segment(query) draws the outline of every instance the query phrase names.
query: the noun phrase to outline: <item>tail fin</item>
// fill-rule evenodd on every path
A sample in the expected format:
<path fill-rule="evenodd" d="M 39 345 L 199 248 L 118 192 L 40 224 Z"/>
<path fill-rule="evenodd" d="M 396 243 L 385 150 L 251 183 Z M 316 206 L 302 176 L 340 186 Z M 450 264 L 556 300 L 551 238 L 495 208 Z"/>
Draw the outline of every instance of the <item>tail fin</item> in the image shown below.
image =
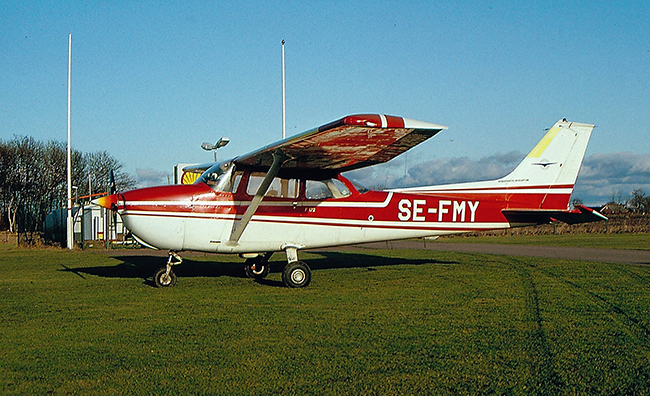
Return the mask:
<path fill-rule="evenodd" d="M 564 209 L 568 207 L 570 197 L 577 178 L 594 125 L 574 122 L 569 122 L 564 119 L 555 123 L 541 140 L 516 168 L 511 173 L 496 181 L 500 186 L 514 189 L 535 187 L 539 192 L 544 194 L 539 205 L 539 209 Z"/>
<path fill-rule="evenodd" d="M 498 181 L 510 184 L 519 184 L 523 182 L 527 185 L 569 186 L 573 187 L 577 178 L 590 136 L 595 125 L 571 122 L 560 120 L 552 127 L 542 139 L 524 159 L 510 174 Z"/>

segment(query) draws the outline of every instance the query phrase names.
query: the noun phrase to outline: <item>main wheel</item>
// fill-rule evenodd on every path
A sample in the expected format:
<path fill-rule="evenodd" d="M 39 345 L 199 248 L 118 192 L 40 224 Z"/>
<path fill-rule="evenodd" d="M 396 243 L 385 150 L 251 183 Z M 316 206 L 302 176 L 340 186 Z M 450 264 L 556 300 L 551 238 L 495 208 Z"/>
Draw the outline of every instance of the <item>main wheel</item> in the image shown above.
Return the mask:
<path fill-rule="evenodd" d="M 166 266 L 156 271 L 154 275 L 154 282 L 157 287 L 172 287 L 176 285 L 177 278 L 174 272 L 170 271 L 168 276 L 167 273 Z"/>
<path fill-rule="evenodd" d="M 311 278 L 311 271 L 308 265 L 301 261 L 297 261 L 299 262 L 290 263 L 286 265 L 283 271 L 282 278 L 285 285 L 290 288 L 300 288 L 308 286 L 310 282 Z"/>
<path fill-rule="evenodd" d="M 269 274 L 270 270 L 270 266 L 267 261 L 264 260 L 264 256 L 260 256 L 255 258 L 250 258 L 245 261 L 245 265 L 244 267 L 247 277 L 257 279 L 263 279 Z"/>

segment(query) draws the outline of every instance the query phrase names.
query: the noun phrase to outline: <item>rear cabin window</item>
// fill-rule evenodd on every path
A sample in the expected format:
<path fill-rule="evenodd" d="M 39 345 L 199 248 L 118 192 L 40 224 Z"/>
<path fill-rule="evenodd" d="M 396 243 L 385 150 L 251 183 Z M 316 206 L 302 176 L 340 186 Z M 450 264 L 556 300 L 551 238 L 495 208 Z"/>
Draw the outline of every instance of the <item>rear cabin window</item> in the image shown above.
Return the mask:
<path fill-rule="evenodd" d="M 264 197 L 272 197 L 292 199 L 298 198 L 299 192 L 299 183 L 297 179 L 288 179 L 276 177 L 273 180 Z M 250 175 L 248 184 L 246 189 L 246 193 L 251 196 L 255 195 L 265 176 L 265 174 L 255 172 Z"/>

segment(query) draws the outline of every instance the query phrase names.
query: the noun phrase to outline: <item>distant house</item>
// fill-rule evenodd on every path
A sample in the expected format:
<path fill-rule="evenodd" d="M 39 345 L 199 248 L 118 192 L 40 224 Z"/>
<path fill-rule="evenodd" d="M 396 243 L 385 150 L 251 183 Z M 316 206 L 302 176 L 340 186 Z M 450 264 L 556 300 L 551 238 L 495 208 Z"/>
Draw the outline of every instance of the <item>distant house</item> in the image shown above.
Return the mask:
<path fill-rule="evenodd" d="M 608 203 L 600 208 L 599 212 L 607 216 L 607 215 L 618 214 L 623 214 L 628 213 L 630 212 L 628 208 L 624 205 L 615 203 Z"/>

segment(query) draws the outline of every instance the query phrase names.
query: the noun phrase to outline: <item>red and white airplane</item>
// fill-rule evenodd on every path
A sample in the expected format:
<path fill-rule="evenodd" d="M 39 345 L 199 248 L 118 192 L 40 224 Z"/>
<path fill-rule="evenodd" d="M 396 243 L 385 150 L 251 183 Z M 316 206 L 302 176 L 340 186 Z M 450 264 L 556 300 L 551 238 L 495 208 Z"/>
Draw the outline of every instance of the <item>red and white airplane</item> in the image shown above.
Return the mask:
<path fill-rule="evenodd" d="M 183 261 L 176 252 L 188 250 L 217 253 L 235 253 L 246 259 L 245 270 L 250 277 L 264 278 L 269 272 L 268 260 L 273 253 L 284 251 L 288 260 L 281 276 L 287 287 L 306 287 L 311 281 L 311 269 L 297 257 L 300 250 L 370 242 L 435 236 L 546 223 L 558 220 L 571 224 L 606 219 L 599 213 L 582 205 L 570 209 L 569 202 L 588 142 L 593 125 L 559 120 L 510 174 L 498 180 L 370 192 L 347 180 L 341 173 L 388 161 L 442 131 L 445 126 L 393 116 L 377 115 L 351 115 L 228 161 L 198 167 L 206 170 L 194 184 L 144 188 L 105 196 L 94 202 L 120 213 L 125 225 L 144 246 L 169 250 L 167 265 L 156 272 L 154 279 L 156 286 L 173 286 L 177 281 L 171 267 Z"/>

